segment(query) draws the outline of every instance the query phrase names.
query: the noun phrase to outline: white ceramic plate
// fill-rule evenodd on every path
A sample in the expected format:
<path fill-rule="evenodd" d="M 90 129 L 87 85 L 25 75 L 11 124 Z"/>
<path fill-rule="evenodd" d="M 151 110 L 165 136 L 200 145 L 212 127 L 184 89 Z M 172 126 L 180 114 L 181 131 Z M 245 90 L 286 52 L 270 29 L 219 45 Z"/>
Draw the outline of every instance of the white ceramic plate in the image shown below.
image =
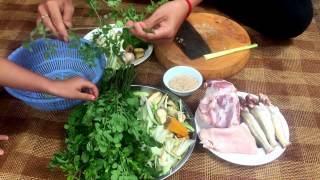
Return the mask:
<path fill-rule="evenodd" d="M 153 45 L 151 44 L 149 44 L 147 50 L 146 48 L 145 53 L 143 57 L 136 59 L 131 63 L 134 64 L 136 66 L 140 64 L 148 59 L 152 53 L 153 49 Z M 85 35 L 83 38 L 87 40 L 92 41 L 94 34 L 98 33 L 99 31 L 99 29 L 97 28 L 95 29 L 94 29 Z M 122 28 L 114 28 L 114 31 L 117 32 L 121 32 L 122 30 Z"/>
<path fill-rule="evenodd" d="M 261 165 L 266 164 L 275 160 L 279 157 L 284 153 L 285 149 L 282 148 L 279 143 L 278 144 L 273 151 L 267 154 L 265 152 L 262 148 L 258 148 L 258 153 L 254 155 L 243 154 L 231 153 L 223 153 L 212 150 L 210 150 L 211 152 L 220 158 L 229 162 L 240 165 L 249 166 L 257 166 Z M 282 121 L 281 123 L 284 132 L 285 138 L 289 139 L 289 129 L 288 125 L 286 121 Z M 200 128 L 196 118 L 195 119 L 197 130 L 199 136 Z M 244 96 L 244 97 L 248 94 L 244 92 L 238 92 L 238 96 Z"/>

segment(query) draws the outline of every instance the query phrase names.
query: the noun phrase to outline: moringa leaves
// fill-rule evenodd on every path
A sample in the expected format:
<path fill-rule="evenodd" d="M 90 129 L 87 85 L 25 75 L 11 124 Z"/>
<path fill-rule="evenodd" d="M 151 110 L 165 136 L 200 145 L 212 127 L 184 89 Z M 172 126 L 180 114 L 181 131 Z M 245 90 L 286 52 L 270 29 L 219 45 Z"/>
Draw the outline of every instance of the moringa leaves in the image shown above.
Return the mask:
<path fill-rule="evenodd" d="M 159 144 L 145 131 L 145 126 L 142 122 L 137 120 L 136 113 L 139 107 L 139 100 L 130 90 L 134 75 L 133 66 L 123 67 L 113 73 L 104 75 L 112 77 L 106 78 L 104 83 L 109 85 L 101 88 L 106 89 L 106 93 L 101 95 L 96 101 L 78 106 L 70 115 L 65 127 L 67 133 L 66 144 L 66 149 L 56 154 L 55 155 L 49 165 L 50 168 L 60 168 L 63 172 L 67 174 L 67 179 L 126 179 L 130 180 L 143 179 L 152 179 L 159 176 L 160 172 L 154 169 L 154 165 L 150 160 L 152 156 L 151 147 L 159 147 Z"/>

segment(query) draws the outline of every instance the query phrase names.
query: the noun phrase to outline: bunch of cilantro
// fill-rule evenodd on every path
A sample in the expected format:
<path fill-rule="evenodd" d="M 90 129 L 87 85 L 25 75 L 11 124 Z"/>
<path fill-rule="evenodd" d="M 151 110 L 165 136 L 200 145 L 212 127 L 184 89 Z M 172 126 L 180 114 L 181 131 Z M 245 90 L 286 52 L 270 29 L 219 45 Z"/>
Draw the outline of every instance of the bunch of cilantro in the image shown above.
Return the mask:
<path fill-rule="evenodd" d="M 55 155 L 49 165 L 50 168 L 59 168 L 67 175 L 67 180 L 76 179 L 86 179 L 90 180 L 98 179 L 125 180 L 152 179 L 159 176 L 160 172 L 156 171 L 151 160 L 152 153 L 150 147 L 159 147 L 159 144 L 151 137 L 147 134 L 145 124 L 137 119 L 136 113 L 139 107 L 139 101 L 138 97 L 134 96 L 130 90 L 130 86 L 134 77 L 134 70 L 132 65 L 130 66 L 122 67 L 116 71 L 108 71 L 102 82 L 101 87 L 106 93 L 101 95 L 96 101 L 81 105 L 74 109 L 65 125 L 67 136 L 65 141 L 66 145 L 66 149 L 56 154 Z"/>

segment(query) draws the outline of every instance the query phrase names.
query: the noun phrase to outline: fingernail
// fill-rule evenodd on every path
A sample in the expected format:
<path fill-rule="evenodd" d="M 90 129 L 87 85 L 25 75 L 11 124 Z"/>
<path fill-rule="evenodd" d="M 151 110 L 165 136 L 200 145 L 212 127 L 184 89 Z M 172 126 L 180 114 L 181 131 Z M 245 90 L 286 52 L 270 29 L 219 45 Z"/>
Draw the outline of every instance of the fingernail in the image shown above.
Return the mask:
<path fill-rule="evenodd" d="M 139 22 L 139 25 L 144 28 L 144 23 L 143 22 Z"/>
<path fill-rule="evenodd" d="M 66 36 L 64 36 L 63 39 L 65 42 L 68 42 L 68 37 Z"/>
<path fill-rule="evenodd" d="M 72 23 L 70 22 L 65 22 L 65 24 L 68 28 L 72 28 Z"/>

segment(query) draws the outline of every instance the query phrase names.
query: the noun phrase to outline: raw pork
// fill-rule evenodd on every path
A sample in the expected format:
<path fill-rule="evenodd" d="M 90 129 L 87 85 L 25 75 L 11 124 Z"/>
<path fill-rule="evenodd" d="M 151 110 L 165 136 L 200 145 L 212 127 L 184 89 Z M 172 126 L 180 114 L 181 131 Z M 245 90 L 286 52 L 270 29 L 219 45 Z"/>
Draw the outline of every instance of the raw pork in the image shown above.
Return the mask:
<path fill-rule="evenodd" d="M 232 126 L 236 126 L 240 124 L 240 105 L 238 97 L 236 93 L 237 89 L 233 85 L 233 84 L 224 80 L 213 80 L 205 83 L 205 87 L 207 87 L 206 93 L 204 97 L 200 102 L 199 106 L 196 112 L 196 117 L 201 128 L 207 128 L 211 127 L 220 128 L 227 128 Z"/>
<path fill-rule="evenodd" d="M 228 128 L 214 128 L 202 129 L 200 132 L 200 138 L 201 142 L 203 145 L 203 147 L 208 149 L 213 150 L 224 153 L 231 153 L 252 154 L 256 154 L 257 152 L 257 148 L 255 138 L 251 135 L 250 131 L 245 123 L 241 123 L 239 126 L 235 126 Z"/>

